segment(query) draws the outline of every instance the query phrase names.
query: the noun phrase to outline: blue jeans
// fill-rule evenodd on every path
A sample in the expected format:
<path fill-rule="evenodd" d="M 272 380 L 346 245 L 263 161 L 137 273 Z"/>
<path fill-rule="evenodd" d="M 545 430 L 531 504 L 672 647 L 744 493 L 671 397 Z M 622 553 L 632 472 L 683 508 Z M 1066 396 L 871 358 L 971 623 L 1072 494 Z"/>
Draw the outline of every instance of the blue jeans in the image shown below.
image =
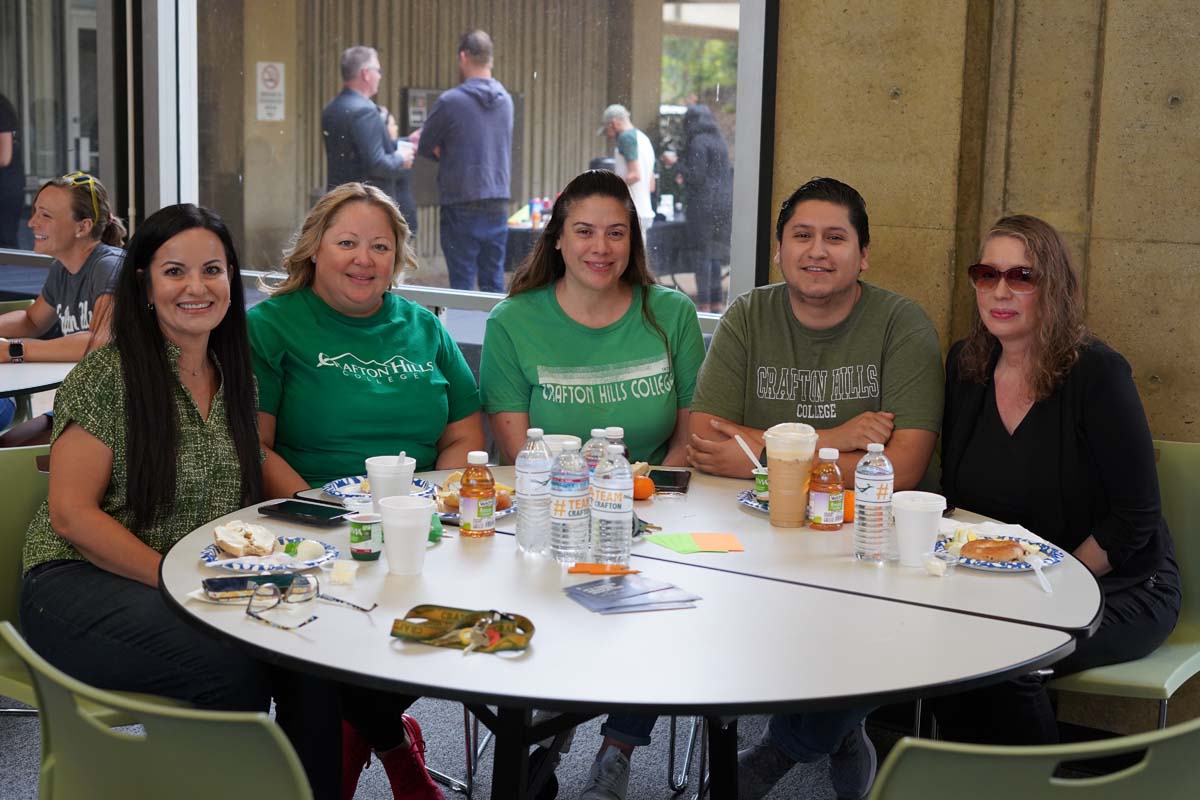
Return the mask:
<path fill-rule="evenodd" d="M 474 291 L 477 276 L 479 291 L 504 293 L 504 261 L 508 233 L 506 209 L 507 200 L 488 200 L 479 202 L 441 206 L 440 235 L 442 249 L 447 265 L 451 288 Z"/>
<path fill-rule="evenodd" d="M 37 652 L 64 672 L 101 689 L 143 692 L 186 701 L 202 708 L 267 712 L 272 694 L 276 699 L 276 720 L 295 748 L 317 798 L 338 798 L 341 751 L 340 711 L 335 685 L 259 662 L 199 630 L 169 608 L 157 590 L 81 561 L 52 561 L 34 568 L 24 578 L 19 615 L 24 636 Z"/>
<path fill-rule="evenodd" d="M 827 711 L 771 716 L 768 729 L 772 743 L 794 760 L 800 762 L 811 762 L 836 751 L 847 734 L 862 722 L 874 707 L 859 707 Z M 657 716 L 611 714 L 601 729 L 603 735 L 628 745 L 641 746 L 650 744 L 652 730 L 657 720 Z"/>
<path fill-rule="evenodd" d="M 0 432 L 10 426 L 15 416 L 16 410 L 16 404 L 14 398 L 10 397 L 0 398 Z"/>

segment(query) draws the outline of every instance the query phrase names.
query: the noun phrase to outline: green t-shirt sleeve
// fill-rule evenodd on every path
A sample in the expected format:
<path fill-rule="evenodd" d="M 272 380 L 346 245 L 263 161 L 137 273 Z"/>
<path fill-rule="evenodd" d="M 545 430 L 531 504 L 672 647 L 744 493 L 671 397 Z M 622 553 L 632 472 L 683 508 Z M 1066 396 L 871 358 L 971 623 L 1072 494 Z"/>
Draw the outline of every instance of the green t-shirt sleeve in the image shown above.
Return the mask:
<path fill-rule="evenodd" d="M 744 424 L 745 413 L 746 367 L 748 358 L 746 312 L 749 298 L 743 297 L 735 301 L 722 318 L 714 335 L 699 372 L 696 390 L 692 402 L 692 410 L 717 416 L 737 424 Z"/>
<path fill-rule="evenodd" d="M 521 368 L 511 336 L 501 321 L 493 316 L 487 321 L 481 360 L 480 381 L 484 408 L 489 414 L 503 412 L 518 412 L 529 413 L 531 386 Z"/>
<path fill-rule="evenodd" d="M 681 297 L 683 301 L 678 312 L 675 328 L 675 340 L 672 344 L 672 356 L 678 408 L 682 409 L 691 407 L 696 389 L 698 373 L 705 357 L 703 337 L 694 307 L 689 299 Z"/>
<path fill-rule="evenodd" d="M 880 401 L 881 409 L 895 414 L 894 429 L 918 429 L 939 432 L 941 427 L 945 377 L 939 340 L 932 323 L 920 308 L 914 304 L 908 304 L 902 312 L 902 323 L 896 327 L 905 332 L 890 342 L 885 356 Z"/>
<path fill-rule="evenodd" d="M 279 340 L 279 334 L 268 313 L 270 309 L 265 306 L 271 301 L 265 301 L 248 312 L 248 333 L 252 354 L 252 363 L 258 389 L 258 407 L 260 411 L 278 417 L 283 391 L 283 372 L 282 361 L 287 350 Z"/>
<path fill-rule="evenodd" d="M 447 382 L 448 422 L 452 423 L 467 417 L 480 409 L 480 393 L 474 377 L 466 360 L 457 344 L 446 329 L 438 323 L 441 339 L 438 355 L 438 367 Z"/>
<path fill-rule="evenodd" d="M 108 449 L 116 451 L 124 437 L 124 389 L 117 353 L 106 349 L 90 355 L 70 372 L 55 394 L 52 440 L 56 440 L 70 423 L 75 423 L 102 442 Z"/>
<path fill-rule="evenodd" d="M 617 136 L 616 145 L 618 152 L 628 161 L 636 161 L 638 157 L 638 142 L 636 130 L 632 128 L 622 132 Z"/>

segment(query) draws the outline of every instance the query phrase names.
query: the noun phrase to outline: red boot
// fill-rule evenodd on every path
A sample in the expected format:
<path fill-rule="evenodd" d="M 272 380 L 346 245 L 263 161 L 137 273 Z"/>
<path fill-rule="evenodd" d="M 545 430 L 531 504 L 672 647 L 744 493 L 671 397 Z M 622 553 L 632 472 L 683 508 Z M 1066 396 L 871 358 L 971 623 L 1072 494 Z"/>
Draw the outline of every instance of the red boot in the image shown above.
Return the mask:
<path fill-rule="evenodd" d="M 352 800 L 362 771 L 369 762 L 370 754 L 370 747 L 366 741 L 351 724 L 342 720 L 342 760 L 340 800 Z"/>
<path fill-rule="evenodd" d="M 402 718 L 408 740 L 407 746 L 402 745 L 382 753 L 376 753 L 377 758 L 384 766 L 395 800 L 444 800 L 443 794 L 427 772 L 425 765 L 425 744 L 417 721 L 405 713 Z"/>

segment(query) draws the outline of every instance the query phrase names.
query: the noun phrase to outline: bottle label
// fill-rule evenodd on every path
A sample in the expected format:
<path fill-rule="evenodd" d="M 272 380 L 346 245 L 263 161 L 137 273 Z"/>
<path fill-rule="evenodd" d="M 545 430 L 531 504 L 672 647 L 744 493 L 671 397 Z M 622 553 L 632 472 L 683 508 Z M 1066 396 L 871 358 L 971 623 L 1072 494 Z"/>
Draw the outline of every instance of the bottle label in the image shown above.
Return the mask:
<path fill-rule="evenodd" d="M 873 477 L 856 474 L 855 479 L 855 503 L 874 504 L 879 505 L 891 503 L 894 483 L 892 476 Z"/>
<path fill-rule="evenodd" d="M 378 522 L 365 522 L 351 521 L 349 536 L 351 555 L 355 560 L 373 560 L 378 558 L 382 548 L 381 544 L 382 524 Z"/>
<path fill-rule="evenodd" d="M 543 471 L 531 471 L 517 470 L 516 475 L 515 488 L 518 495 L 536 497 L 550 495 L 550 485 L 551 471 L 548 469 Z"/>
<path fill-rule="evenodd" d="M 551 518 L 556 521 L 565 522 L 587 519 L 589 514 L 589 485 L 587 475 L 581 476 L 560 476 L 551 480 Z"/>
<path fill-rule="evenodd" d="M 819 524 L 836 525 L 842 524 L 844 519 L 844 492 L 840 491 L 832 492 L 825 492 L 810 490 L 808 506 L 808 518 L 811 522 Z"/>
<path fill-rule="evenodd" d="M 495 501 L 494 497 L 473 498 L 469 497 L 460 497 L 460 530 L 464 533 L 475 533 L 492 532 L 495 528 L 495 522 L 494 513 Z"/>
<path fill-rule="evenodd" d="M 591 513 L 596 518 L 609 521 L 622 521 L 630 518 L 633 509 L 632 486 L 624 487 L 603 487 L 594 484 L 591 488 Z"/>

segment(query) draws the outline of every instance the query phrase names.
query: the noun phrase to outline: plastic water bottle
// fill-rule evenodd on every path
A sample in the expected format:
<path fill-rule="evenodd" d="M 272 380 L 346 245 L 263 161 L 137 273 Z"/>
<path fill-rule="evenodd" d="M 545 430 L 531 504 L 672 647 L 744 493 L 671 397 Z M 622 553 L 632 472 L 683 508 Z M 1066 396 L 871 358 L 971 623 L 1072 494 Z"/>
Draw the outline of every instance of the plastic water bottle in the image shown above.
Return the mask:
<path fill-rule="evenodd" d="M 550 533 L 550 552 L 554 559 L 560 563 L 570 565 L 587 559 L 589 547 L 589 498 L 590 494 L 589 471 L 576 443 L 568 441 L 553 464 L 551 472 Z"/>
<path fill-rule="evenodd" d="M 627 460 L 629 456 L 628 449 L 624 440 L 624 429 L 619 426 L 610 426 L 605 429 L 605 436 L 609 445 L 617 444 L 621 446 L 622 450 L 622 454 Z"/>
<path fill-rule="evenodd" d="M 866 454 L 857 465 L 855 473 L 855 511 L 853 535 L 854 551 L 856 559 L 881 564 L 896 557 L 890 542 L 893 523 L 892 498 L 894 487 L 894 472 L 893 465 L 884 453 L 883 444 L 869 443 Z"/>
<path fill-rule="evenodd" d="M 622 444 L 609 444 L 605 456 L 598 465 L 591 479 L 591 537 L 592 559 L 595 563 L 629 566 L 633 524 L 633 474 L 629 463 L 624 457 Z"/>
<path fill-rule="evenodd" d="M 517 502 L 516 537 L 518 547 L 522 552 L 533 555 L 544 555 L 548 547 L 550 522 L 550 490 L 552 459 L 541 428 L 529 428 L 526 444 L 516 457 L 516 498 Z"/>
<path fill-rule="evenodd" d="M 605 454 L 605 449 L 608 443 L 605 434 L 606 428 L 593 428 L 590 432 L 591 437 L 584 445 L 581 452 L 588 465 L 589 471 L 594 473 L 596 466 Z"/>

